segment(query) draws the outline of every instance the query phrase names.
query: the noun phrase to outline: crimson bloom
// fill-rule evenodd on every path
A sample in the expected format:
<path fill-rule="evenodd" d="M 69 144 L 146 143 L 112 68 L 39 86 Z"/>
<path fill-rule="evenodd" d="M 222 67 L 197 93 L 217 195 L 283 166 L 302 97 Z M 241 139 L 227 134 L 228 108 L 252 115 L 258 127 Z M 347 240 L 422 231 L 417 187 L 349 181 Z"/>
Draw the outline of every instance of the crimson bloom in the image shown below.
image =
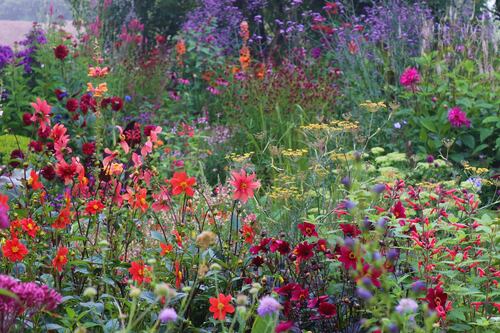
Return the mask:
<path fill-rule="evenodd" d="M 394 206 L 392 209 L 392 212 L 396 219 L 397 218 L 406 218 L 405 209 L 401 201 L 398 201 Z"/>
<path fill-rule="evenodd" d="M 444 292 L 441 286 L 437 286 L 434 288 L 429 288 L 425 299 L 428 303 L 430 309 L 434 310 L 438 307 L 440 306 L 444 307 L 446 303 L 448 295 Z"/>
<path fill-rule="evenodd" d="M 342 262 L 346 270 L 347 269 L 351 268 L 355 269 L 358 261 L 359 260 L 355 254 L 349 247 L 343 246 L 340 249 L 340 254 L 339 261 Z"/>
<path fill-rule="evenodd" d="M 361 231 L 355 225 L 351 224 L 341 224 L 339 225 L 344 234 L 345 237 L 350 237 L 354 238 L 361 234 Z"/>
<path fill-rule="evenodd" d="M 5 244 L 2 247 L 3 254 L 9 261 L 13 262 L 22 261 L 24 258 L 28 253 L 28 251 L 25 245 L 20 242 L 17 238 L 14 238 L 10 240 L 6 240 Z"/>
<path fill-rule="evenodd" d="M 69 98 L 66 103 L 66 109 L 70 112 L 76 112 L 79 107 L 79 102 L 77 99 L 73 98 Z"/>
<path fill-rule="evenodd" d="M 313 257 L 314 253 L 313 249 L 314 249 L 315 245 L 314 243 L 310 244 L 306 241 L 302 243 L 299 243 L 296 247 L 293 252 L 297 257 L 297 260 L 302 261 L 307 260 Z"/>
<path fill-rule="evenodd" d="M 68 48 L 65 45 L 61 44 L 54 48 L 54 54 L 56 58 L 62 61 L 63 60 L 68 56 L 69 52 Z"/>
<path fill-rule="evenodd" d="M 68 248 L 61 246 L 57 251 L 56 255 L 53 260 L 52 265 L 58 272 L 62 272 L 63 268 L 67 263 L 68 261 L 67 256 L 68 252 Z"/>
<path fill-rule="evenodd" d="M 243 203 L 246 203 L 250 197 L 254 196 L 254 191 L 260 187 L 260 182 L 257 180 L 255 180 L 256 175 L 253 173 L 248 176 L 246 172 L 243 168 L 240 172 L 234 171 L 232 173 L 232 178 L 230 184 L 234 187 L 234 191 L 233 196 L 234 200 L 239 200 Z"/>
<path fill-rule="evenodd" d="M 218 297 L 209 299 L 210 305 L 209 311 L 213 313 L 213 318 L 216 320 L 224 320 L 226 316 L 227 313 L 234 313 L 235 309 L 234 308 L 230 303 L 232 299 L 232 296 L 230 295 L 225 296 L 224 294 L 220 293 Z"/>
<path fill-rule="evenodd" d="M 315 228 L 315 225 L 311 223 L 306 222 L 298 224 L 298 228 L 304 236 L 309 237 L 318 237 L 318 234 Z"/>
<path fill-rule="evenodd" d="M 28 185 L 34 190 L 42 189 L 43 188 L 43 184 L 39 181 L 39 175 L 33 170 L 32 169 L 30 173 L 30 177 L 28 180 Z"/>
<path fill-rule="evenodd" d="M 142 261 L 131 262 L 131 267 L 129 268 L 129 272 L 132 276 L 132 279 L 140 285 L 144 282 L 147 283 L 151 282 L 151 278 L 150 276 L 152 269 L 150 266 L 144 265 Z"/>
<path fill-rule="evenodd" d="M 193 177 L 188 177 L 186 172 L 175 172 L 171 180 L 169 181 L 172 186 L 172 195 L 179 195 L 183 193 L 190 197 L 194 196 L 194 191 L 193 186 L 196 185 L 196 179 Z"/>
<path fill-rule="evenodd" d="M 94 215 L 99 213 L 103 210 L 105 206 L 98 200 L 93 200 L 89 202 L 88 203 L 85 209 L 85 212 L 90 215 Z"/>

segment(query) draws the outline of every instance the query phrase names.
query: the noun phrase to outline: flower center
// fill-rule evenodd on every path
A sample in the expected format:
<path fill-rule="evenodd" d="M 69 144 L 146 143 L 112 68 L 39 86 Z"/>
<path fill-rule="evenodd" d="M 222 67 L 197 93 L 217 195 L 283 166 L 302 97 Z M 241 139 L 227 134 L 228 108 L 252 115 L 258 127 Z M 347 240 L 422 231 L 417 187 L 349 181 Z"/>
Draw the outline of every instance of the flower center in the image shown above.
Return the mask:
<path fill-rule="evenodd" d="M 435 297 L 435 303 L 439 306 L 441 303 L 441 298 L 439 297 Z"/>
<path fill-rule="evenodd" d="M 241 185 L 241 189 L 245 190 L 246 188 L 247 190 L 248 186 L 246 183 L 242 183 Z"/>
<path fill-rule="evenodd" d="M 99 208 L 100 207 L 96 204 L 94 204 L 93 207 L 94 210 L 98 210 Z"/>
<path fill-rule="evenodd" d="M 189 186 L 188 185 L 186 181 L 184 181 L 180 183 L 180 187 L 184 189 L 185 189 Z"/>
<path fill-rule="evenodd" d="M 19 250 L 20 249 L 16 246 L 13 246 L 11 250 L 13 253 L 17 253 Z"/>
<path fill-rule="evenodd" d="M 220 311 L 222 311 L 225 307 L 226 306 L 222 303 L 219 303 L 218 306 L 217 306 Z"/>
<path fill-rule="evenodd" d="M 356 257 L 352 251 L 349 255 L 349 259 L 353 260 L 357 258 Z"/>

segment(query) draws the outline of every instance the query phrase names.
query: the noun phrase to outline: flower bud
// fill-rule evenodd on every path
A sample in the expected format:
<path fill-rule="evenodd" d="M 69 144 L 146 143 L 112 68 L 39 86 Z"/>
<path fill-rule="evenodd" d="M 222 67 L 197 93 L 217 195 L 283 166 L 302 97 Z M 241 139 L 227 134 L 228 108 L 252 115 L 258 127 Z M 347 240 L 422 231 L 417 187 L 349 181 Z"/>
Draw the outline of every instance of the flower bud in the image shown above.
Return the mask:
<path fill-rule="evenodd" d="M 97 294 L 97 290 L 93 287 L 88 287 L 84 290 L 83 295 L 85 297 L 92 298 L 96 296 Z"/>

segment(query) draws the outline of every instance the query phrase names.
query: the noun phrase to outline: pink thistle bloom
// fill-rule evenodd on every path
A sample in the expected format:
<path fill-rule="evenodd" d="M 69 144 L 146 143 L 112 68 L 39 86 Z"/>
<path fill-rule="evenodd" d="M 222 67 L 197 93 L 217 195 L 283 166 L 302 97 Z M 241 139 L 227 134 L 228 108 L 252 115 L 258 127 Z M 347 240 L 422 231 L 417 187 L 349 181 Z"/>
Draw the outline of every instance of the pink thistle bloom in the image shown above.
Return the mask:
<path fill-rule="evenodd" d="M 420 81 L 420 75 L 417 69 L 413 67 L 410 67 L 406 69 L 405 70 L 400 77 L 400 81 L 401 85 L 414 89 L 415 85 L 419 83 Z"/>
<path fill-rule="evenodd" d="M 448 110 L 448 119 L 451 125 L 451 126 L 459 128 L 463 126 L 465 126 L 470 129 L 471 124 L 470 120 L 467 118 L 466 113 L 462 111 L 459 107 L 454 107 Z"/>
<path fill-rule="evenodd" d="M 232 173 L 232 178 L 230 183 L 234 188 L 234 192 L 233 197 L 235 200 L 239 200 L 243 203 L 246 203 L 250 197 L 253 197 L 254 191 L 260 187 L 260 182 L 257 180 L 255 180 L 256 175 L 253 173 L 248 176 L 246 172 L 243 168 L 240 172 L 234 171 Z"/>

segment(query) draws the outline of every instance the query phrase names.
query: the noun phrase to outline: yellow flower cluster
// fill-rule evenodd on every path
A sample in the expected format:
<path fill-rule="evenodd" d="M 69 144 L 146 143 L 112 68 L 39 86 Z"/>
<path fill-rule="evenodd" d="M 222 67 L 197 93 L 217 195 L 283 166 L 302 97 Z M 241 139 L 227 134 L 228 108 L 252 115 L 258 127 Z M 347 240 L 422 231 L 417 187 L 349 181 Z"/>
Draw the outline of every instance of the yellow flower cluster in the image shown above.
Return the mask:
<path fill-rule="evenodd" d="M 472 166 L 467 162 L 465 160 L 462 164 L 464 168 L 465 171 L 468 171 L 477 175 L 484 174 L 488 172 L 490 170 L 486 168 L 480 168 Z"/>
<path fill-rule="evenodd" d="M 299 149 L 295 150 L 291 149 L 286 149 L 281 151 L 281 154 L 286 157 L 297 158 L 304 156 L 308 153 L 308 150 L 306 149 Z"/>
<path fill-rule="evenodd" d="M 332 152 L 331 154 L 330 152 L 330 158 L 335 161 L 349 161 L 354 160 L 355 157 L 353 152 L 341 153 Z"/>
<path fill-rule="evenodd" d="M 300 193 L 298 188 L 294 186 L 287 187 L 273 186 L 272 186 L 270 194 L 269 192 L 269 197 L 275 200 L 286 200 L 295 198 L 299 197 Z"/>
<path fill-rule="evenodd" d="M 356 121 L 338 120 L 334 120 L 330 122 L 330 130 L 339 131 L 355 131 L 359 129 L 359 123 L 360 122 Z"/>
<path fill-rule="evenodd" d="M 373 102 L 369 100 L 368 100 L 363 103 L 359 104 L 361 105 L 359 106 L 364 108 L 369 112 L 373 112 L 371 113 L 377 112 L 381 109 L 383 109 L 387 108 L 386 104 L 383 102 L 382 101 L 378 102 Z"/>
<path fill-rule="evenodd" d="M 225 158 L 234 162 L 241 163 L 242 163 L 250 159 L 253 154 L 253 152 L 249 152 L 249 153 L 240 154 L 232 153 L 225 156 Z"/>
<path fill-rule="evenodd" d="M 328 124 L 318 123 L 317 124 L 313 123 L 312 124 L 304 125 L 300 127 L 302 130 L 315 131 L 329 130 L 329 126 Z"/>

